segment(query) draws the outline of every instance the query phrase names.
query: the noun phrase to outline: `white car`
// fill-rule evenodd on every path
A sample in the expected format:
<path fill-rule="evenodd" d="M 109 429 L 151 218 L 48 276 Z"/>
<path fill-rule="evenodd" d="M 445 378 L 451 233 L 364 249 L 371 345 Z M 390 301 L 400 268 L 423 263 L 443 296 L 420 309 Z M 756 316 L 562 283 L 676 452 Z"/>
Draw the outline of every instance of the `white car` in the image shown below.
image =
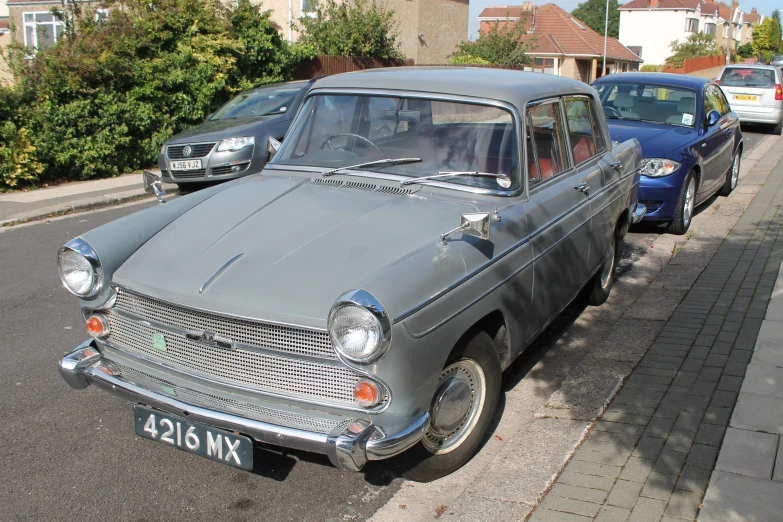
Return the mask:
<path fill-rule="evenodd" d="M 783 80 L 781 69 L 774 66 L 742 64 L 737 64 L 724 67 L 716 82 L 722 89 L 734 112 L 738 114 L 741 122 L 767 124 L 771 126 L 774 134 L 781 135 L 783 116 Z"/>

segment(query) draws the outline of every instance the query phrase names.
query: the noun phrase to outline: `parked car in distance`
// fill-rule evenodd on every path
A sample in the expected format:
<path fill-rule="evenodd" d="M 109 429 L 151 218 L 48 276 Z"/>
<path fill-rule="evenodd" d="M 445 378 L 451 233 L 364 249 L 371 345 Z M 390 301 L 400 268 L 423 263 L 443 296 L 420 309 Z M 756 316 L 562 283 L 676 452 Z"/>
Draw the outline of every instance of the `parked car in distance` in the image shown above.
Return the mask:
<path fill-rule="evenodd" d="M 777 56 L 773 56 L 770 62 L 770 65 L 775 66 L 779 68 L 783 67 L 783 55 L 775 55 Z"/>
<path fill-rule="evenodd" d="M 260 172 L 268 159 L 266 144 L 268 136 L 282 141 L 305 94 L 317 79 L 312 80 L 274 83 L 260 86 L 237 95 L 209 116 L 199 125 L 172 137 L 164 144 L 158 157 L 158 165 L 164 183 L 177 183 L 181 190 L 193 190 L 211 184 Z"/>
<path fill-rule="evenodd" d="M 689 228 L 696 207 L 718 192 L 726 197 L 738 183 L 743 143 L 739 120 L 718 86 L 712 81 L 691 76 L 660 73 L 621 73 L 598 79 L 593 85 L 598 92 L 604 109 L 612 139 L 620 141 L 635 137 L 640 141 L 644 159 L 638 200 L 648 208 L 644 219 L 649 222 L 668 222 L 668 231 L 675 234 L 684 234 Z"/>
<path fill-rule="evenodd" d="M 78 297 L 91 338 L 60 360 L 60 373 L 73 388 L 98 387 L 133 401 L 137 435 L 240 468 L 253 468 L 253 441 L 325 454 L 339 469 L 360 470 L 367 461 L 395 457 L 409 479 L 428 481 L 455 471 L 477 453 L 489 431 L 500 394 L 501 374 L 581 291 L 594 306 L 605 302 L 612 287 L 619 243 L 630 224 L 642 218 L 645 208 L 637 203 L 641 150 L 635 138 L 613 147 L 595 90 L 579 81 L 543 74 L 491 69 L 413 67 L 381 69 L 326 77 L 310 90 L 283 144 L 269 140 L 274 157 L 259 174 L 176 199 L 103 226 L 65 244 L 59 252 L 59 270 L 65 286 Z"/>
<path fill-rule="evenodd" d="M 783 74 L 779 66 L 769 65 L 755 65 L 737 64 L 724 67 L 716 82 L 724 93 L 734 111 L 743 123 L 755 123 L 768 125 L 772 133 L 780 135 L 783 127 Z"/>

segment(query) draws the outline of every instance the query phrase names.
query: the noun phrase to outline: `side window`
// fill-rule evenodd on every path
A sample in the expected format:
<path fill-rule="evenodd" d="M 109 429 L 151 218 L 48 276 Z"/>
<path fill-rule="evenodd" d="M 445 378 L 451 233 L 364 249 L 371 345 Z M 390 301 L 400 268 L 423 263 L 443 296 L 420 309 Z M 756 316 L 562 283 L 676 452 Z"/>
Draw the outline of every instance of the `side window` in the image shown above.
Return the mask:
<path fill-rule="evenodd" d="M 579 164 L 590 159 L 605 148 L 600 130 L 595 126 L 595 119 L 589 99 L 582 97 L 565 98 L 566 116 L 571 147 L 574 163 Z"/>
<path fill-rule="evenodd" d="M 528 112 L 529 131 L 528 154 L 528 175 L 531 180 L 538 181 L 543 181 L 557 175 L 570 167 L 568 156 L 565 152 L 564 127 L 562 120 L 559 102 L 549 102 L 531 107 Z M 530 154 L 532 148 L 533 155 Z"/>
<path fill-rule="evenodd" d="M 712 110 L 716 110 L 720 112 L 718 104 L 713 90 L 711 89 L 711 85 L 706 85 L 704 92 L 704 110 L 703 112 L 705 120 L 709 114 Z"/>
<path fill-rule="evenodd" d="M 718 109 L 722 117 L 727 114 L 731 111 L 730 106 L 723 93 L 720 89 L 712 85 L 709 86 L 714 93 L 719 109 Z"/>

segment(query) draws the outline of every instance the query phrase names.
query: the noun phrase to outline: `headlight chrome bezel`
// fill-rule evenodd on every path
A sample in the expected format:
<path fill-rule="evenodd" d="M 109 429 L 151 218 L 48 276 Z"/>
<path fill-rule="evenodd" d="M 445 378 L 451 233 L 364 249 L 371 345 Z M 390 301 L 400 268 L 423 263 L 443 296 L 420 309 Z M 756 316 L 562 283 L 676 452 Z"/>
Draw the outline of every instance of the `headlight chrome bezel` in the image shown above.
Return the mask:
<path fill-rule="evenodd" d="M 640 167 L 642 175 L 651 178 L 658 178 L 668 176 L 678 171 L 681 167 L 681 163 L 667 158 L 642 158 Z"/>
<path fill-rule="evenodd" d="M 383 355 L 391 343 L 392 321 L 386 310 L 377 298 L 365 290 L 357 289 L 343 293 L 336 301 L 329 312 L 328 321 L 328 331 L 330 339 L 338 356 L 352 362 L 366 364 L 375 361 Z M 380 338 L 375 347 L 364 357 L 357 357 L 346 353 L 343 349 L 333 330 L 333 320 L 336 313 L 346 307 L 358 307 L 371 314 L 379 326 Z"/>
<path fill-rule="evenodd" d="M 101 290 L 103 286 L 103 268 L 99 257 L 97 253 L 89 243 L 79 237 L 71 240 L 61 247 L 58 251 L 58 273 L 63 284 L 68 291 L 80 298 L 90 298 L 96 296 Z M 75 291 L 68 285 L 64 276 L 62 261 L 63 256 L 67 251 L 71 251 L 85 258 L 90 264 L 92 271 L 92 283 L 88 291 L 84 293 L 79 293 Z"/>
<path fill-rule="evenodd" d="M 216 152 L 233 152 L 238 151 L 246 147 L 255 145 L 255 136 L 237 136 L 224 139 L 222 141 L 218 147 Z"/>

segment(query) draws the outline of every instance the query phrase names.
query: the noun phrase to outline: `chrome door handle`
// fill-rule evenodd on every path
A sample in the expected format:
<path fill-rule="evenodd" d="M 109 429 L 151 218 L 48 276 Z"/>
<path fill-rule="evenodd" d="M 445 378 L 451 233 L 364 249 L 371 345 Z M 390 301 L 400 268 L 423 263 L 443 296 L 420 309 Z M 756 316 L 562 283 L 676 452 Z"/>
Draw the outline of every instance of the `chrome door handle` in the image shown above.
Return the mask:
<path fill-rule="evenodd" d="M 622 170 L 623 166 L 623 164 L 619 161 L 615 160 L 617 161 L 611 161 L 609 165 L 617 171 L 619 172 Z"/>
<path fill-rule="evenodd" d="M 729 136 L 732 134 L 732 130 L 730 129 L 726 131 L 726 135 L 730 135 Z"/>
<path fill-rule="evenodd" d="M 574 189 L 582 192 L 586 195 L 589 195 L 589 191 L 590 189 L 589 185 L 585 182 L 583 182 L 573 186 Z"/>

